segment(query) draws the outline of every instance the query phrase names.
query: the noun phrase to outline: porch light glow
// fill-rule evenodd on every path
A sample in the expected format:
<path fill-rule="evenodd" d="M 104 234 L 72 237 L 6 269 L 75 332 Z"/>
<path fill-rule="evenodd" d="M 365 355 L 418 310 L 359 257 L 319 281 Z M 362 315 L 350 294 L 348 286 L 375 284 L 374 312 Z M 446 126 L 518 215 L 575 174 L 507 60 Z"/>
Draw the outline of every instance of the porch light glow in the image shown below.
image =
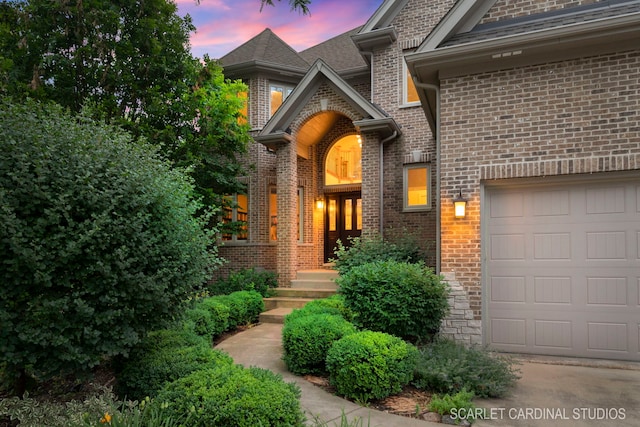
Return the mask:
<path fill-rule="evenodd" d="M 319 209 L 323 209 L 324 207 L 324 199 L 320 197 L 316 199 L 316 208 Z"/>
<path fill-rule="evenodd" d="M 454 215 L 456 219 L 461 219 L 465 218 L 466 214 L 466 208 L 467 200 L 462 197 L 461 189 L 459 189 L 459 193 L 453 201 L 454 205 Z"/>

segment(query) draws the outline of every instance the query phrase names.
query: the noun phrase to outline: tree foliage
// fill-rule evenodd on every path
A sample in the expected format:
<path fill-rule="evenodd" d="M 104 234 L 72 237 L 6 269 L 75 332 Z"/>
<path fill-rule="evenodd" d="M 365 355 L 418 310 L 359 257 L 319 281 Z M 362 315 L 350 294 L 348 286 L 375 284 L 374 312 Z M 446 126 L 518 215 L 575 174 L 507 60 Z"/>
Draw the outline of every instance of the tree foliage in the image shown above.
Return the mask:
<path fill-rule="evenodd" d="M 17 105 L 2 101 L 0 105 L 0 284 L 0 364 L 7 372 L 44 378 L 55 374 L 87 370 L 109 356 L 126 353 L 149 330 L 158 328 L 178 313 L 186 299 L 202 286 L 219 260 L 211 247 L 213 229 L 208 234 L 196 214 L 202 207 L 193 197 L 193 188 L 187 176 L 160 160 L 148 144 L 132 141 L 131 136 L 114 126 L 100 125 L 83 116 L 72 116 L 55 104 L 43 105 L 33 102 Z"/>
<path fill-rule="evenodd" d="M 169 0 L 94 0 L 72 1 L 29 0 L 0 2 L 0 91 L 20 99 L 30 97 L 54 101 L 76 113 L 90 106 L 93 116 L 124 127 L 135 136 L 144 136 L 152 143 L 159 146 L 166 157 L 179 166 L 189 165 L 199 191 L 206 197 L 206 203 L 222 200 L 215 195 L 242 191 L 243 187 L 236 178 L 243 171 L 237 156 L 246 153 L 249 140 L 248 125 L 240 119 L 246 86 L 239 81 L 233 82 L 224 78 L 221 68 L 207 57 L 201 61 L 190 54 L 189 35 L 195 29 L 189 16 L 178 17 L 176 4 Z"/>
<path fill-rule="evenodd" d="M 304 14 L 309 14 L 309 5 L 311 4 L 311 0 L 289 0 L 289 5 L 290 3 L 291 10 L 296 10 Z M 265 5 L 274 6 L 273 0 L 261 0 L 261 11 Z M 280 0 L 276 0 L 279 2 Z"/>

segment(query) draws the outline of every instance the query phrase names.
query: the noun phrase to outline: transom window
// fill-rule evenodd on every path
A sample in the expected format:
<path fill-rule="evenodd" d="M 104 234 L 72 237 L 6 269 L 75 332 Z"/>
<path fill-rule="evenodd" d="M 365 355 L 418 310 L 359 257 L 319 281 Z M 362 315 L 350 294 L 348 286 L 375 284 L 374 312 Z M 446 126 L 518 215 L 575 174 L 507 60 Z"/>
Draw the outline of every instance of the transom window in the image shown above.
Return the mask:
<path fill-rule="evenodd" d="M 293 92 L 294 86 L 286 84 L 274 83 L 272 82 L 270 85 L 270 118 L 274 114 L 288 96 Z"/>
<path fill-rule="evenodd" d="M 360 135 L 349 135 L 340 139 L 332 146 L 327 155 L 325 163 L 325 185 L 329 186 L 362 183 L 362 169 L 361 162 L 362 158 L 361 139 Z"/>

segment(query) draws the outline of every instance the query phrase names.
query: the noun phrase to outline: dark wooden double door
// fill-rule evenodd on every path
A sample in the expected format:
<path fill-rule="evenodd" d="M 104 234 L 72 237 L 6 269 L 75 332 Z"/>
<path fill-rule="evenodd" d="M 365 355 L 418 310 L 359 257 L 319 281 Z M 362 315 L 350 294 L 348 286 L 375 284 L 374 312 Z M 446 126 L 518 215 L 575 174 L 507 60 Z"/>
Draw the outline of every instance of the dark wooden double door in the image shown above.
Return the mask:
<path fill-rule="evenodd" d="M 326 262 L 333 258 L 338 239 L 346 246 L 350 246 L 350 238 L 360 237 L 362 229 L 362 203 L 361 192 L 354 192 L 350 193 L 338 193 L 325 195 L 325 248 L 324 253 Z"/>

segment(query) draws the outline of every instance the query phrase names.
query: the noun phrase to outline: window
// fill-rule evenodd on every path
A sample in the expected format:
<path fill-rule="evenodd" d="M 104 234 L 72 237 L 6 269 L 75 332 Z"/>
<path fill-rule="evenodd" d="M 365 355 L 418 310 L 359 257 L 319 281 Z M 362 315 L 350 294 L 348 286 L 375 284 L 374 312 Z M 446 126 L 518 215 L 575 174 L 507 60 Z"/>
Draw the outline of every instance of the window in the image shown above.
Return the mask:
<path fill-rule="evenodd" d="M 270 117 L 274 115 L 277 110 L 282 104 L 286 98 L 290 95 L 294 88 L 292 85 L 274 83 L 270 83 Z"/>
<path fill-rule="evenodd" d="M 243 242 L 248 240 L 248 196 L 243 194 L 235 194 L 233 195 L 225 196 L 226 203 L 223 212 L 222 240 L 224 241 Z"/>
<path fill-rule="evenodd" d="M 269 192 L 269 241 L 277 241 L 277 227 L 278 223 L 277 210 L 277 191 L 276 187 L 270 187 Z M 297 195 L 297 239 L 301 244 L 303 240 L 303 226 L 304 222 L 303 218 L 303 209 L 304 191 L 302 187 L 299 187 Z"/>
<path fill-rule="evenodd" d="M 359 135 L 350 135 L 340 139 L 332 146 L 327 155 L 325 163 L 325 185 L 328 186 L 362 183 L 361 148 L 361 140 Z"/>
<path fill-rule="evenodd" d="M 431 208 L 430 197 L 430 167 L 425 164 L 413 164 L 404 166 L 404 211 L 416 211 L 427 210 Z"/>
<path fill-rule="evenodd" d="M 242 100 L 243 104 L 241 109 L 239 111 L 241 115 L 238 118 L 238 123 L 241 124 L 246 124 L 248 121 L 248 93 L 245 91 L 238 93 L 238 97 Z"/>
<path fill-rule="evenodd" d="M 402 105 L 415 105 L 420 103 L 416 87 L 406 64 L 403 59 L 403 92 Z"/>

